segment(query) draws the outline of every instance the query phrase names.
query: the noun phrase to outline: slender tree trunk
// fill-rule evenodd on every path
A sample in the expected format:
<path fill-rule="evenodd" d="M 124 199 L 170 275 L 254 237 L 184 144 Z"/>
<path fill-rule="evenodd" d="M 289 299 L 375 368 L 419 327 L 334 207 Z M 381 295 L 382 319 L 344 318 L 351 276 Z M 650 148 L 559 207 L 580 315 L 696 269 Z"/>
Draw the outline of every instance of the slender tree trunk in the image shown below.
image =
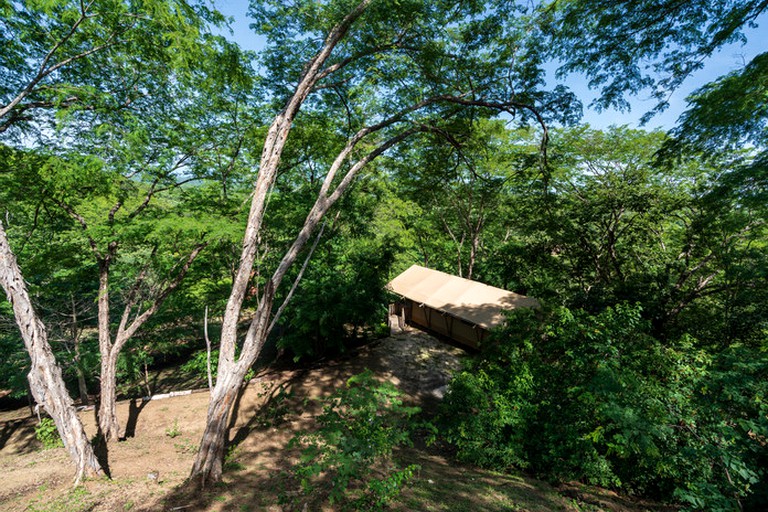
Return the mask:
<path fill-rule="evenodd" d="M 145 387 L 147 392 L 147 396 L 150 397 L 153 395 L 150 384 L 149 376 L 148 371 L 148 365 L 145 359 L 144 366 L 144 379 Z"/>
<path fill-rule="evenodd" d="M 106 257 L 99 259 L 98 328 L 99 348 L 101 358 L 100 371 L 100 390 L 98 420 L 100 433 L 105 441 L 119 440 L 119 425 L 116 413 L 116 375 L 117 353 L 111 340 L 110 327 L 109 278 L 111 263 L 111 254 Z"/>
<path fill-rule="evenodd" d="M 80 365 L 79 342 L 78 340 L 75 348 L 76 352 L 76 372 L 78 384 L 78 388 L 80 397 L 81 404 L 85 406 L 90 405 L 90 398 L 89 400 L 87 385 L 84 371 Z"/>
<path fill-rule="evenodd" d="M 207 304 L 205 308 L 204 321 L 204 335 L 206 343 L 206 364 L 209 392 L 213 392 L 213 384 L 211 362 L 211 343 L 208 332 L 208 307 Z"/>
<path fill-rule="evenodd" d="M 117 351 L 111 350 L 105 354 L 102 353 L 100 375 L 99 429 L 105 441 L 115 441 L 119 439 L 119 424 L 116 411 L 116 379 Z"/>
<path fill-rule="evenodd" d="M 246 371 L 219 372 L 212 394 L 206 420 L 206 424 L 199 451 L 192 468 L 191 479 L 200 488 L 204 487 L 210 482 L 217 482 L 222 478 L 223 463 L 229 427 L 229 417 L 246 372 L 249 367 L 244 367 Z"/>
<path fill-rule="evenodd" d="M 473 225 L 470 234 L 471 238 L 470 251 L 467 274 L 467 279 L 473 279 L 474 269 L 480 249 L 480 237 L 483 226 L 483 218 L 481 212 L 481 217 L 475 225 Z"/>
<path fill-rule="evenodd" d="M 466 278 L 472 281 L 474 271 L 474 267 L 476 262 L 479 245 L 479 234 L 473 233 L 470 247 L 470 251 Z"/>
<path fill-rule="evenodd" d="M 2 223 L 0 223 L 0 282 L 13 306 L 15 317 L 31 360 L 30 370 L 28 377 L 31 392 L 37 403 L 42 406 L 53 419 L 64 444 L 76 466 L 75 482 L 79 483 L 83 477 L 100 476 L 103 472 L 81 423 L 64 383 L 61 370 L 56 362 L 47 339 L 46 329 L 34 311 L 20 270 L 8 243 Z"/>
<path fill-rule="evenodd" d="M 78 325 L 77 308 L 74 296 L 71 296 L 72 308 L 72 321 L 71 325 L 75 356 L 74 359 L 79 392 L 80 396 L 81 404 L 86 406 L 90 405 L 85 377 L 85 374 L 81 365 L 81 355 L 80 332 Z"/>

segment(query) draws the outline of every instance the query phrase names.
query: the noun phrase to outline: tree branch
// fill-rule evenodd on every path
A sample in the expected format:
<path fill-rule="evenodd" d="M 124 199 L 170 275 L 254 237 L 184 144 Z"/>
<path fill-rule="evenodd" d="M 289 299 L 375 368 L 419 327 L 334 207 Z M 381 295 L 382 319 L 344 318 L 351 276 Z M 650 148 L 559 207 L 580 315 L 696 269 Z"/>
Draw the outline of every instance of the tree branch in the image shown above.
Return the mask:
<path fill-rule="evenodd" d="M 137 316 L 130 325 L 119 330 L 116 337 L 114 346 L 119 350 L 154 313 L 158 310 L 165 300 L 182 282 L 193 262 L 199 254 L 208 244 L 208 242 L 200 242 L 187 257 L 180 270 L 173 280 L 168 283 L 162 290 L 152 301 L 151 305 L 142 313 Z"/>
<path fill-rule="evenodd" d="M 268 328 L 268 332 L 271 332 L 276 325 L 285 309 L 292 298 L 307 268 L 313 254 L 321 238 L 327 223 L 324 221 L 303 263 L 301 268 L 288 293 L 276 312 Z M 336 217 L 338 219 L 338 213 Z"/>

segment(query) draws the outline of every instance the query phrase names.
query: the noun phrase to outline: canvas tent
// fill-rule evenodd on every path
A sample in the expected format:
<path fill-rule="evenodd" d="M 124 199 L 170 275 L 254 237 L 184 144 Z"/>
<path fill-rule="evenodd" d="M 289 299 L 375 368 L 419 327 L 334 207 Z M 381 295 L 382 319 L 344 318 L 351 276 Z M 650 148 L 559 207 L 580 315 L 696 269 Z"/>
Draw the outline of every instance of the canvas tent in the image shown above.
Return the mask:
<path fill-rule="evenodd" d="M 503 311 L 524 307 L 538 307 L 539 303 L 536 299 L 505 290 L 416 265 L 415 264 L 387 284 L 387 289 L 402 297 L 401 310 L 406 322 L 419 325 L 449 337 L 457 342 L 477 348 L 491 329 L 502 324 L 505 319 Z"/>

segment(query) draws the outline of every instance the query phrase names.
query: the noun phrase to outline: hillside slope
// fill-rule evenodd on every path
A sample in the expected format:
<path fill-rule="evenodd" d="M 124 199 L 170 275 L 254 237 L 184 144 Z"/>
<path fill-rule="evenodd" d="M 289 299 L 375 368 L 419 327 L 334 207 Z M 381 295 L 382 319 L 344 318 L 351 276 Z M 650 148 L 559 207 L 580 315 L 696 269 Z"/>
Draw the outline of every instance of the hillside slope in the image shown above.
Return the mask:
<path fill-rule="evenodd" d="M 0 413 L 0 465 L 5 469 L 0 488 L 0 509 L 8 511 L 231 511 L 284 510 L 278 504 L 280 494 L 290 495 L 296 492 L 280 472 L 289 466 L 296 454 L 285 447 L 295 431 L 310 427 L 320 407 L 315 399 L 331 392 L 365 367 L 398 386 L 412 401 L 429 406 L 441 395 L 452 371 L 459 367 L 463 350 L 443 344 L 420 331 L 409 331 L 371 343 L 345 358 L 301 370 L 263 372 L 251 381 L 237 405 L 236 421 L 230 435 L 235 444 L 227 460 L 224 482 L 200 495 L 189 495 L 184 486 L 204 424 L 208 398 L 207 391 L 149 401 L 124 401 L 119 404 L 118 415 L 128 434 L 125 441 L 111 445 L 107 454 L 112 480 L 87 481 L 81 488 L 71 489 L 72 470 L 63 448 L 42 450 L 34 437 L 36 418 L 28 416 L 29 409 Z M 417 447 L 397 454 L 402 460 L 422 466 L 412 487 L 405 492 L 393 510 L 466 511 L 482 510 L 575 511 L 593 510 L 636 511 L 654 508 L 600 489 L 587 489 L 576 484 L 556 487 L 523 475 L 504 475 L 456 464 L 434 448 Z M 96 433 L 93 411 L 81 412 L 88 434 Z"/>

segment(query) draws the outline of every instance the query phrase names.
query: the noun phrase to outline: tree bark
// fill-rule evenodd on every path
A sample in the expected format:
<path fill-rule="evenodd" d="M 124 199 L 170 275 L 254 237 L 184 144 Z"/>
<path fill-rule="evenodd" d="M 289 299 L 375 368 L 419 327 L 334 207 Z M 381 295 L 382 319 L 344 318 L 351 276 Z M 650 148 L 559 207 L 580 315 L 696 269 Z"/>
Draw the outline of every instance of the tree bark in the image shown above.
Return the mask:
<path fill-rule="evenodd" d="M 13 306 L 15 318 L 31 360 L 30 370 L 28 377 L 31 392 L 37 403 L 42 406 L 53 419 L 64 444 L 76 466 L 75 484 L 79 483 L 83 478 L 102 475 L 103 471 L 84 430 L 64 383 L 61 370 L 56 362 L 48 340 L 45 327 L 34 311 L 22 275 L 6 237 L 2 223 L 0 223 L 0 282 Z"/>
<path fill-rule="evenodd" d="M 190 252 L 176 276 L 163 287 L 152 299 L 148 308 L 141 312 L 129 323 L 129 319 L 138 302 L 139 288 L 145 277 L 144 270 L 139 274 L 126 304 L 113 343 L 111 337 L 109 314 L 109 297 L 108 293 L 110 265 L 116 251 L 117 246 L 114 242 L 109 245 L 109 256 L 99 259 L 100 278 L 99 282 L 98 319 L 100 353 L 101 357 L 99 423 L 100 432 L 105 440 L 112 441 L 120 439 L 119 424 L 116 413 L 116 368 L 119 355 L 125 345 L 136 333 L 157 311 L 166 299 L 180 284 L 199 253 L 207 246 L 207 242 L 201 242 Z"/>
<path fill-rule="evenodd" d="M 100 377 L 99 420 L 99 430 L 104 440 L 109 441 L 115 441 L 119 439 L 119 423 L 116 411 L 116 371 L 118 351 L 114 350 L 110 350 L 106 353 L 102 353 L 101 358 Z"/>
<path fill-rule="evenodd" d="M 240 357 L 235 360 L 235 351 L 239 318 L 254 263 L 269 191 L 274 183 L 281 156 L 294 119 L 304 101 L 320 78 L 323 71 L 323 66 L 333 50 L 354 22 L 366 9 L 371 0 L 362 0 L 347 16 L 329 32 L 320 51 L 307 64 L 296 89 L 284 108 L 275 118 L 268 131 L 264 144 L 244 237 L 240 260 L 224 315 L 221 334 L 217 379 L 209 405 L 206 427 L 196 459 L 189 479 L 200 487 L 220 480 L 229 419 L 230 410 L 246 372 L 255 361 L 268 334 L 268 321 L 271 310 L 275 285 L 274 278 L 264 287 L 262 299 L 246 336 Z M 300 239 L 296 240 L 289 253 L 301 248 Z M 285 258 L 276 274 L 285 270 Z M 308 234 L 304 228 L 298 238 Z M 321 215 L 314 219 L 313 229 Z M 317 214 L 315 207 L 309 216 Z M 325 184 L 321 195 L 327 190 Z"/>
<path fill-rule="evenodd" d="M 219 372 L 211 398 L 206 420 L 206 426 L 202 438 L 199 451 L 194 463 L 191 474 L 191 479 L 196 486 L 203 488 L 210 482 L 221 481 L 229 421 L 229 416 L 248 367 L 245 367 L 245 371 L 234 371 L 223 373 Z"/>
<path fill-rule="evenodd" d="M 116 248 L 110 245 L 110 254 L 103 258 L 99 258 L 98 328 L 99 350 L 101 359 L 100 366 L 100 386 L 98 420 L 98 426 L 100 434 L 105 441 L 113 441 L 119 439 L 119 424 L 116 412 L 116 372 L 117 356 L 119 352 L 111 341 L 110 324 L 109 277 L 112 257 Z"/>

